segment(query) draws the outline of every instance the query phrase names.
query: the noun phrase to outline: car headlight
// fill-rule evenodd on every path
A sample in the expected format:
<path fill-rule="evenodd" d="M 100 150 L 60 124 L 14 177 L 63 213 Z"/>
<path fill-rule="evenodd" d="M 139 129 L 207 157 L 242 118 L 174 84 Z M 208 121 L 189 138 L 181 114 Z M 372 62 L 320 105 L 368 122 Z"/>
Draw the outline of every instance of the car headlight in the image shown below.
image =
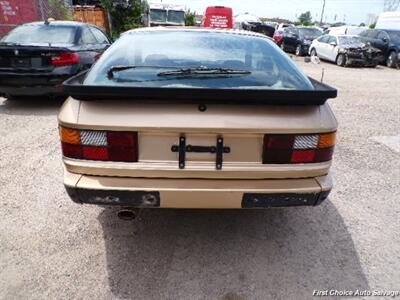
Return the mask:
<path fill-rule="evenodd" d="M 304 43 L 304 45 L 309 45 L 313 42 L 309 40 L 305 40 Z"/>

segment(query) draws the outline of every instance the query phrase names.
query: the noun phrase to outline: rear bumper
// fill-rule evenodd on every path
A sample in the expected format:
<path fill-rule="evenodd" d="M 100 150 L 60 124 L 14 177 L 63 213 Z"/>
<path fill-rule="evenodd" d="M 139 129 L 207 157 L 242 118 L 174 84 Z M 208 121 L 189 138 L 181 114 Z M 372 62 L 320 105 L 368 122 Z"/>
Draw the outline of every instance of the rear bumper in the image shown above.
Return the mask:
<path fill-rule="evenodd" d="M 55 95 L 63 95 L 62 82 L 75 74 L 61 75 L 52 75 L 30 74 L 4 73 L 0 73 L 0 93 L 5 95 L 28 96 Z"/>
<path fill-rule="evenodd" d="M 258 208 L 300 206 L 316 206 L 326 199 L 332 187 L 332 183 L 329 175 L 319 177 L 303 179 L 280 179 L 262 180 L 256 179 L 246 180 L 230 179 L 226 180 L 212 179 L 158 179 L 105 177 L 74 174 L 66 171 L 64 183 L 68 193 L 72 200 L 78 203 L 152 208 L 156 207 L 165 208 L 218 208 L 222 209 L 243 208 Z"/>

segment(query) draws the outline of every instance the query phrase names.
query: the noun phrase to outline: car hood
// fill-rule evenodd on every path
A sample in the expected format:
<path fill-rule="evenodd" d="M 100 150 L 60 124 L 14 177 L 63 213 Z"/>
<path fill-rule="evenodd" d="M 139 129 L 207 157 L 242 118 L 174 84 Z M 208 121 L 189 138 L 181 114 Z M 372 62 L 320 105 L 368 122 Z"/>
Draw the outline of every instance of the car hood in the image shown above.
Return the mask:
<path fill-rule="evenodd" d="M 362 43 L 358 43 L 360 44 L 345 44 L 340 46 L 341 49 L 343 49 L 355 51 L 359 50 L 363 51 L 380 52 L 380 50 L 376 48 L 369 45 Z"/>

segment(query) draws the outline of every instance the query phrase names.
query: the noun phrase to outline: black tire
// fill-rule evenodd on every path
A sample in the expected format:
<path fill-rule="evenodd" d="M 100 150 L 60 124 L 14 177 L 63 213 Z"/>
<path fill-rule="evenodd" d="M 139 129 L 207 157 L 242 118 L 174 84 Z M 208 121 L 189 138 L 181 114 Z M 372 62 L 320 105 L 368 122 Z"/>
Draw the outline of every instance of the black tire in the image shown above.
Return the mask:
<path fill-rule="evenodd" d="M 316 49 L 314 48 L 312 48 L 310 52 L 310 56 L 312 57 L 313 56 L 318 56 L 317 53 Z"/>
<path fill-rule="evenodd" d="M 389 54 L 387 59 L 386 60 L 386 66 L 390 68 L 396 68 L 397 66 L 397 56 L 395 51 L 391 51 Z"/>
<path fill-rule="evenodd" d="M 296 47 L 295 52 L 296 56 L 303 56 L 303 51 L 301 45 L 302 44 L 298 44 Z"/>
<path fill-rule="evenodd" d="M 346 66 L 346 56 L 344 54 L 340 54 L 337 56 L 336 63 L 337 65 L 342 67 Z"/>
<path fill-rule="evenodd" d="M 282 51 L 286 52 L 285 44 L 282 40 L 280 47 L 282 50 Z"/>

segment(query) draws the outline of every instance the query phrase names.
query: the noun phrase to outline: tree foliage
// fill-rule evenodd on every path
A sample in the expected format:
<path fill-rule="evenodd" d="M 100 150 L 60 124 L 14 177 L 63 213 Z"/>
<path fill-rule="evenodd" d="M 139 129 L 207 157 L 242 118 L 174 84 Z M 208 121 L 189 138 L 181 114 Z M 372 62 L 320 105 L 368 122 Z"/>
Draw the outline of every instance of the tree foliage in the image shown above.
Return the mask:
<path fill-rule="evenodd" d="M 101 0 L 102 6 L 106 8 L 111 16 L 112 34 L 113 36 L 117 36 L 121 33 L 125 31 L 143 26 L 142 22 L 142 17 L 148 10 L 148 5 L 146 0 L 130 0 L 126 3 L 121 1 L 121 3 L 110 0 Z"/>
<path fill-rule="evenodd" d="M 298 18 L 300 24 L 306 26 L 312 25 L 313 24 L 312 19 L 311 12 L 309 11 L 302 13 Z"/>
<path fill-rule="evenodd" d="M 192 12 L 189 8 L 185 13 L 185 26 L 195 26 L 196 24 L 196 12 L 194 11 Z"/>

